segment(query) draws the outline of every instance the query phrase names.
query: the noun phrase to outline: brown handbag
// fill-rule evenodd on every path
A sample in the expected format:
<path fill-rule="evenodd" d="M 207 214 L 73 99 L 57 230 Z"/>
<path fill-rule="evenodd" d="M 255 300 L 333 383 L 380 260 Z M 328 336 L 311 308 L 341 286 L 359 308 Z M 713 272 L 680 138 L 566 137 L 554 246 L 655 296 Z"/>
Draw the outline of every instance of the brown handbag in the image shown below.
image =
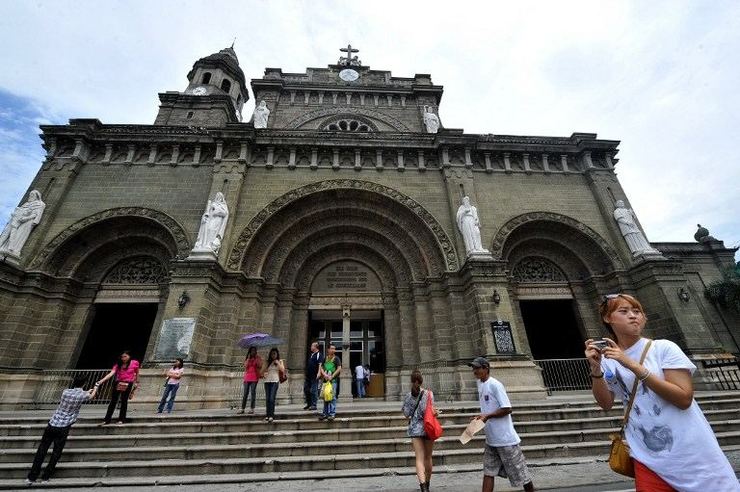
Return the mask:
<path fill-rule="evenodd" d="M 617 473 L 633 478 L 635 477 L 633 461 L 629 453 L 629 447 L 624 436 L 624 429 L 627 424 L 636 393 L 639 380 L 636 376 L 631 394 L 624 416 L 622 426 L 619 433 L 609 435 L 612 441 L 609 458 L 609 464 L 611 469 Z M 642 364 L 653 341 L 649 339 L 643 351 L 639 363 Z"/>
<path fill-rule="evenodd" d="M 128 388 L 130 383 L 122 381 L 118 381 L 116 385 L 116 391 L 121 392 L 125 392 Z"/>

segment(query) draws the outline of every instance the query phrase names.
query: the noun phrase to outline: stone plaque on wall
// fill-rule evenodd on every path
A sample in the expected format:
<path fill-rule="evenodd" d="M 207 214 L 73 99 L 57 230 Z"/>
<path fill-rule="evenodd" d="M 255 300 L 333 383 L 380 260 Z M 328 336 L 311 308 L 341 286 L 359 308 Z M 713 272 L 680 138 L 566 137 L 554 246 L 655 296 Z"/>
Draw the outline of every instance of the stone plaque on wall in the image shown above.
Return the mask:
<path fill-rule="evenodd" d="M 379 279 L 373 271 L 363 264 L 355 261 L 341 261 L 332 264 L 323 269 L 316 277 L 311 287 L 312 292 L 375 292 L 381 290 L 381 285 Z"/>
<path fill-rule="evenodd" d="M 491 322 L 491 326 L 497 354 L 515 354 L 516 352 L 510 322 L 498 320 Z"/>
<path fill-rule="evenodd" d="M 163 321 L 155 353 L 155 359 L 159 360 L 166 359 L 182 358 L 186 359 L 189 355 L 194 329 L 196 322 L 195 318 L 172 318 Z"/>

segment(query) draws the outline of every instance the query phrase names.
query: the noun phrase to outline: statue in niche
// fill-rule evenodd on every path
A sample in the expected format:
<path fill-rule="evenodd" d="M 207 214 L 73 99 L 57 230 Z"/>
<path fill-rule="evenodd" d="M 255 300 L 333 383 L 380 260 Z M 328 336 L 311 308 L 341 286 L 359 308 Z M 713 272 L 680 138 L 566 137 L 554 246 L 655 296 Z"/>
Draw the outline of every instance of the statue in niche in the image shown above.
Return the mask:
<path fill-rule="evenodd" d="M 196 252 L 212 252 L 217 254 L 220 248 L 229 214 L 228 208 L 223 193 L 217 192 L 213 200 L 209 200 L 205 212 L 202 217 L 197 239 L 193 251 Z"/>
<path fill-rule="evenodd" d="M 261 100 L 257 106 L 255 107 L 252 120 L 254 128 L 267 128 L 268 119 L 270 114 L 270 110 L 268 109 L 265 101 Z"/>
<path fill-rule="evenodd" d="M 438 117 L 429 106 L 424 106 L 424 110 L 423 121 L 426 128 L 427 133 L 437 133 L 439 129 L 440 125 L 440 121 Z"/>
<path fill-rule="evenodd" d="M 7 255 L 15 257 L 20 257 L 20 253 L 32 230 L 40 221 L 45 208 L 45 203 L 42 201 L 40 192 L 36 190 L 32 190 L 29 194 L 27 201 L 14 210 L 8 223 L 0 235 L 0 255 Z"/>
<path fill-rule="evenodd" d="M 462 203 L 458 209 L 456 217 L 456 222 L 459 230 L 463 237 L 467 254 L 471 255 L 475 254 L 490 255 L 489 251 L 483 248 L 481 239 L 480 224 L 476 206 L 471 205 L 469 197 L 465 196 L 462 200 Z"/>
<path fill-rule="evenodd" d="M 662 255 L 659 251 L 651 247 L 649 243 L 644 235 L 637 225 L 636 218 L 633 211 L 627 208 L 622 200 L 618 200 L 615 204 L 614 217 L 618 224 L 621 232 L 624 237 L 633 256 L 652 255 Z"/>

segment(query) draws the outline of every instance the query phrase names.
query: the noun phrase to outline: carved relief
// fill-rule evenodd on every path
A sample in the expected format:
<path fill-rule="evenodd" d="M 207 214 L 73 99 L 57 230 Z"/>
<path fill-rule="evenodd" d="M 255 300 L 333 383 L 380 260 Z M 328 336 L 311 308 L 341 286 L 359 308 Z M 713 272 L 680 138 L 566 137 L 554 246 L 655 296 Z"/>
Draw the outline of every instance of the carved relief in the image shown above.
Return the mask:
<path fill-rule="evenodd" d="M 345 116 L 364 116 L 371 119 L 378 120 L 400 132 L 407 132 L 412 131 L 405 124 L 395 117 L 373 110 L 361 108 L 345 108 L 323 108 L 308 112 L 296 119 L 290 122 L 286 125 L 286 129 L 296 129 L 313 120 L 324 117 L 344 115 Z"/>
<path fill-rule="evenodd" d="M 499 229 L 492 243 L 491 250 L 494 258 L 502 258 L 504 243 L 511 233 L 518 227 L 529 222 L 540 221 L 550 221 L 560 223 L 566 225 L 575 229 L 587 236 L 597 244 L 608 257 L 615 268 L 624 269 L 623 264 L 616 252 L 600 235 L 584 224 L 576 220 L 566 216 L 549 212 L 533 212 L 520 215 L 510 220 Z"/>
<path fill-rule="evenodd" d="M 291 191 L 276 199 L 259 212 L 241 232 L 229 256 L 228 267 L 234 270 L 239 269 L 247 249 L 258 230 L 277 212 L 299 199 L 312 194 L 331 189 L 356 189 L 377 193 L 393 200 L 417 216 L 434 236 L 444 259 L 447 271 L 457 271 L 459 267 L 456 252 L 453 244 L 442 227 L 431 214 L 418 203 L 409 197 L 397 191 L 379 184 L 364 181 L 344 179 L 317 182 Z"/>
<path fill-rule="evenodd" d="M 103 211 L 84 218 L 73 224 L 59 234 L 48 243 L 34 259 L 30 266 L 37 269 L 44 265 L 54 252 L 71 237 L 86 228 L 98 222 L 108 219 L 119 217 L 138 217 L 153 220 L 166 229 L 176 243 L 179 256 L 184 258 L 188 255 L 190 240 L 181 225 L 174 219 L 168 215 L 158 211 L 141 207 L 123 207 Z"/>
<path fill-rule="evenodd" d="M 562 270 L 555 264 L 546 258 L 538 257 L 528 257 L 523 259 L 516 265 L 512 271 L 512 275 L 517 282 L 524 283 L 566 282 L 567 278 Z"/>
<path fill-rule="evenodd" d="M 108 284 L 153 284 L 157 285 L 165 281 L 167 274 L 161 262 L 154 258 L 141 256 L 127 259 L 117 264 L 106 276 L 103 283 Z"/>

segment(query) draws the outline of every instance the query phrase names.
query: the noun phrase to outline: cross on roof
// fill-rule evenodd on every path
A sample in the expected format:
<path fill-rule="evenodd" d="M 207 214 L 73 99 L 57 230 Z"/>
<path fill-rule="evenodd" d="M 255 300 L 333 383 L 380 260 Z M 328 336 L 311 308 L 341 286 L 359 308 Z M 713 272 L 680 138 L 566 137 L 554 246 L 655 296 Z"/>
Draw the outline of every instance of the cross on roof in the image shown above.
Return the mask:
<path fill-rule="evenodd" d="M 358 53 L 359 51 L 358 49 L 352 48 L 351 44 L 348 44 L 347 48 L 340 48 L 340 52 L 347 53 L 347 56 L 341 56 L 337 64 L 347 66 L 360 66 L 361 64 L 360 60 L 358 60 L 357 56 L 352 56 L 353 53 Z"/>

